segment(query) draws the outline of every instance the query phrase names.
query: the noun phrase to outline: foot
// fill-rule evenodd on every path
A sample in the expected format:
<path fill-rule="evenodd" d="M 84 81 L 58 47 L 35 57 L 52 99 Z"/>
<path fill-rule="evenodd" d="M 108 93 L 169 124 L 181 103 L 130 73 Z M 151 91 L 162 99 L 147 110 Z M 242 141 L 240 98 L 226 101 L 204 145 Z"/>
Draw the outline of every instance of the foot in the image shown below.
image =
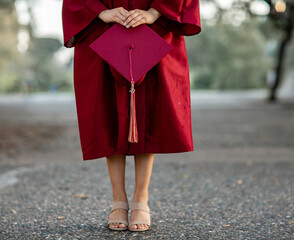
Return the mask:
<path fill-rule="evenodd" d="M 115 230 L 122 230 L 127 229 L 128 225 L 128 203 L 123 201 L 119 201 L 113 203 L 112 209 L 108 219 L 108 225 L 110 229 Z"/>
<path fill-rule="evenodd" d="M 124 209 L 117 209 L 113 211 L 112 211 L 109 216 L 109 220 L 120 219 L 124 219 L 122 220 L 128 221 L 128 211 Z M 127 226 L 126 224 L 118 222 L 114 223 L 110 223 L 109 226 L 111 228 L 126 228 Z"/>
<path fill-rule="evenodd" d="M 146 205 L 145 209 L 136 209 L 131 211 L 130 223 L 135 222 L 129 226 L 129 229 L 135 231 L 137 230 L 144 231 L 149 229 L 149 225 L 147 224 L 141 223 L 134 223 L 136 222 L 143 222 L 147 223 L 148 221 L 150 224 L 150 218 L 149 209 Z"/>

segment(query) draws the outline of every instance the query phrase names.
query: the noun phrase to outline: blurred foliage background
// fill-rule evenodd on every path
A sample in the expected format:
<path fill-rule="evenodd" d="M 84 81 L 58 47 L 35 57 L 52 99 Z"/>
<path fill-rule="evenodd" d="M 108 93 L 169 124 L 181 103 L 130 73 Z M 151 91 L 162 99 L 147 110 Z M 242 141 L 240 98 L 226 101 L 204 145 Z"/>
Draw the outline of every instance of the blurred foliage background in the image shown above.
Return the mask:
<path fill-rule="evenodd" d="M 265 38 L 259 27 L 260 23 L 253 20 L 236 27 L 220 22 L 216 25 L 212 26 L 205 26 L 203 31 L 198 39 L 187 39 L 189 55 L 191 61 L 192 83 L 192 88 L 209 89 L 238 89 L 261 88 L 266 87 L 266 79 L 267 73 L 273 62 L 266 52 L 266 46 L 264 46 Z"/>
<path fill-rule="evenodd" d="M 207 89 L 230 90 L 269 88 L 269 100 L 276 100 L 276 91 L 283 79 L 293 78 L 294 73 L 294 45 L 291 37 L 294 24 L 294 1 L 278 0 L 201 0 L 200 8 L 202 24 L 202 32 L 198 35 L 186 37 L 187 49 L 189 59 L 191 78 L 191 88 L 196 89 Z M 55 91 L 73 91 L 73 49 L 65 49 L 62 44 L 61 10 L 62 0 L 0 0 L 0 93 L 26 93 Z M 36 14 L 40 5 L 52 4 L 46 10 L 48 14 L 41 17 L 46 24 L 40 27 L 40 14 Z M 37 34 L 41 27 L 45 31 L 48 26 L 54 27 L 54 19 L 60 22 L 55 27 L 57 34 Z"/>

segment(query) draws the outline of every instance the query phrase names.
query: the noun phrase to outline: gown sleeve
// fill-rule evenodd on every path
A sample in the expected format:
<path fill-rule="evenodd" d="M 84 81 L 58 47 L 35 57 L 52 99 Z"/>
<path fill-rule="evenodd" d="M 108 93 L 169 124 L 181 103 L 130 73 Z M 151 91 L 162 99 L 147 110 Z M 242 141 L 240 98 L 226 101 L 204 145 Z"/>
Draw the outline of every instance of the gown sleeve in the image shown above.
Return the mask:
<path fill-rule="evenodd" d="M 189 36 L 191 35 L 195 35 L 201 32 L 201 25 L 199 7 L 199 0 L 153 0 L 149 6 L 160 12 L 163 15 L 156 21 L 167 29 L 165 30 L 172 32 L 176 34 Z"/>
<path fill-rule="evenodd" d="M 100 12 L 107 9 L 106 5 L 100 0 L 63 0 L 62 13 L 63 37 L 63 45 L 68 48 L 74 47 L 76 43 L 94 29 L 97 22 L 102 21 L 97 16 Z"/>

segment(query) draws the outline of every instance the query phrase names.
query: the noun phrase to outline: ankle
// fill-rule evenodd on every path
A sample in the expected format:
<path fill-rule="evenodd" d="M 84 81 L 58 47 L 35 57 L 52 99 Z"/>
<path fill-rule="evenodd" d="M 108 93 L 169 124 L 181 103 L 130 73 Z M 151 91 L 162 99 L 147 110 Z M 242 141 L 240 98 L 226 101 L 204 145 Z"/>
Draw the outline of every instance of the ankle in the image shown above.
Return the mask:
<path fill-rule="evenodd" d="M 148 203 L 149 196 L 148 191 L 137 191 L 135 190 L 133 198 L 133 202 L 143 202 Z"/>
<path fill-rule="evenodd" d="M 113 192 L 113 200 L 114 202 L 119 201 L 123 201 L 127 202 L 128 201 L 127 197 L 126 192 Z"/>

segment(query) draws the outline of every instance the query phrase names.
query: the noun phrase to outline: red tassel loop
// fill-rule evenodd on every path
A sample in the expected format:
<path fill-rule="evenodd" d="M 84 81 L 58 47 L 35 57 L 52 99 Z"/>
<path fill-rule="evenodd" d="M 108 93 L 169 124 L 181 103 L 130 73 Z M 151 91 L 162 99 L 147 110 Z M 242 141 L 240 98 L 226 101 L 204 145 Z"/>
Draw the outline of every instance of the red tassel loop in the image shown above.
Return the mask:
<path fill-rule="evenodd" d="M 130 119 L 129 132 L 128 141 L 132 143 L 137 143 L 138 141 L 138 135 L 137 126 L 136 115 L 135 96 L 134 82 L 133 78 L 132 67 L 132 62 L 131 53 L 134 48 L 134 46 L 132 43 L 129 48 L 129 54 L 130 70 L 131 82 L 130 97 Z"/>

